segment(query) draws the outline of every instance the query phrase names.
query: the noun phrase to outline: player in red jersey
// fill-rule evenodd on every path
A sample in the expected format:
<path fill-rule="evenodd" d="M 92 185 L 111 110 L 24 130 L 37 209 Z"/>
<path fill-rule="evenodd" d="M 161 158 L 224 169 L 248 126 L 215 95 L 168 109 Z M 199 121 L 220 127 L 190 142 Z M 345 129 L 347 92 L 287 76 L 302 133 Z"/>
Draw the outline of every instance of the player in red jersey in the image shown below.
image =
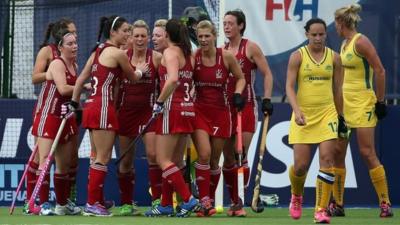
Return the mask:
<path fill-rule="evenodd" d="M 147 154 L 147 158 L 149 165 L 149 177 L 151 189 L 152 201 L 152 207 L 154 208 L 160 205 L 161 200 L 162 173 L 161 169 L 156 162 L 155 152 L 152 153 L 146 150 Z M 154 23 L 154 27 L 152 37 L 153 45 L 155 50 L 161 53 L 169 46 L 166 39 L 167 34 L 165 30 L 166 24 L 168 20 L 164 19 L 159 19 Z M 180 151 L 174 151 L 173 161 L 177 166 L 181 170 L 182 174 L 185 174 L 186 166 L 183 160 L 183 156 L 186 145 L 186 141 L 183 137 L 179 141 L 177 149 L 180 149 Z"/>
<path fill-rule="evenodd" d="M 51 35 L 55 39 L 56 32 L 62 29 L 67 29 L 71 33 L 76 34 L 76 29 L 75 25 L 72 20 L 66 18 L 62 18 L 54 23 L 49 23 L 45 35 L 45 39 L 41 45 L 38 53 L 36 59 L 31 79 L 33 84 L 40 84 L 45 83 L 46 79 L 45 75 L 51 61 L 56 58 L 59 54 L 56 43 L 47 43 Z M 31 195 L 36 184 L 36 176 L 37 170 L 39 166 L 39 157 L 36 153 L 34 160 L 28 165 L 29 167 L 27 174 L 26 180 L 27 190 L 27 199 L 30 199 Z M 71 181 L 71 193 L 75 190 L 75 182 L 77 163 L 78 152 L 77 149 L 77 136 L 73 136 L 72 138 L 74 149 L 71 153 L 72 153 L 71 168 L 70 167 L 69 177 Z M 49 196 L 49 191 L 48 182 L 45 182 L 41 189 L 43 193 L 42 196 Z M 42 103 L 41 101 L 38 101 L 35 105 L 33 112 L 33 121 L 35 121 L 36 109 L 40 107 Z M 37 128 L 32 127 L 32 133 L 35 140 L 35 145 L 37 142 Z M 23 214 L 29 214 L 28 205 L 26 202 L 23 209 Z M 74 201 L 68 201 L 68 203 L 71 207 L 75 207 Z M 38 100 L 42 99 L 39 94 Z M 75 199 L 71 194 L 70 198 Z M 44 91 L 43 86 L 42 87 L 42 91 Z M 39 104 L 39 107 L 36 106 Z"/>
<path fill-rule="evenodd" d="M 166 40 L 166 33 L 165 28 L 167 21 L 166 19 L 158 19 L 154 24 L 153 32 L 152 34 L 152 38 L 154 49 L 154 50 L 159 52 L 162 53 L 168 46 L 168 44 Z"/>
<path fill-rule="evenodd" d="M 120 150 L 120 154 L 124 154 L 127 150 L 128 152 L 125 157 L 121 160 L 118 170 L 118 179 L 120 188 L 121 202 L 120 215 L 128 215 L 137 214 L 137 210 L 133 202 L 133 194 L 135 179 L 135 169 L 132 167 L 135 150 L 135 146 L 131 146 L 132 142 L 152 115 L 152 108 L 156 98 L 156 79 L 158 67 L 160 63 L 162 55 L 158 52 L 152 50 L 148 48 L 149 36 L 149 28 L 145 21 L 138 20 L 133 23 L 132 30 L 132 35 L 133 45 L 127 51 L 128 57 L 131 63 L 134 66 L 144 61 L 148 66 L 147 72 L 143 74 L 142 79 L 133 83 L 127 79 L 123 79 L 120 91 L 119 121 L 120 127 L 119 132 Z M 150 126 L 145 132 L 143 139 L 149 164 L 150 170 L 155 166 L 158 167 L 155 158 L 155 135 L 154 126 Z M 149 171 L 150 183 L 152 183 L 151 174 Z"/>
<path fill-rule="evenodd" d="M 66 29 L 59 29 L 54 36 L 60 56 L 56 56 L 50 64 L 45 76 L 46 80 L 43 85 L 42 92 L 38 101 L 36 117 L 33 127 L 34 132 L 37 134 L 37 142 L 39 150 L 39 157 L 40 163 L 38 172 L 44 165 L 61 123 L 61 105 L 70 100 L 75 83 L 77 74 L 76 65 L 77 48 L 78 48 L 75 34 L 70 32 Z M 74 149 L 72 139 L 72 137 L 77 135 L 77 126 L 74 116 L 67 120 L 55 152 L 56 168 L 54 175 L 54 181 L 57 203 L 55 213 L 58 215 L 72 214 L 73 215 L 77 214 L 81 211 L 79 207 L 70 207 L 67 201 L 70 191 L 70 185 L 69 174 L 71 159 L 71 149 Z M 42 187 L 45 190 L 40 192 L 41 215 L 50 215 L 54 214 L 48 201 L 48 195 L 49 177 L 46 177 Z"/>
<path fill-rule="evenodd" d="M 201 48 L 196 51 L 195 58 L 194 80 L 196 89 L 194 103 L 196 116 L 194 121 L 194 130 L 193 139 L 198 155 L 198 159 L 195 164 L 196 180 L 199 192 L 199 199 L 201 199 L 202 209 L 196 214 L 199 216 L 210 216 L 217 213 L 211 202 L 215 199 L 215 191 L 218 184 L 221 169 L 218 164 L 221 153 L 225 142 L 231 135 L 232 125 L 229 105 L 227 97 L 227 84 L 230 72 L 236 79 L 235 88 L 234 92 L 240 95 L 245 87 L 245 80 L 239 65 L 236 60 L 233 54 L 220 48 L 215 47 L 217 32 L 215 27 L 209 20 L 203 20 L 197 26 L 197 38 Z"/>
<path fill-rule="evenodd" d="M 86 101 L 83 113 L 83 127 L 89 129 L 91 138 L 92 148 L 96 150 L 96 155 L 95 162 L 90 165 L 89 173 L 88 192 L 88 201 L 84 210 L 84 215 L 103 216 L 111 216 L 112 214 L 104 207 L 103 188 L 104 182 L 107 172 L 107 165 L 111 157 L 112 148 L 115 140 L 116 132 L 119 128 L 118 120 L 116 113 L 113 86 L 114 88 L 117 79 L 121 79 L 125 74 L 129 80 L 135 81 L 140 79 L 142 75 L 147 69 L 145 63 L 138 64 L 135 71 L 130 63 L 127 54 L 119 47 L 125 44 L 129 36 L 129 25 L 124 17 L 113 16 L 109 17 L 102 17 L 100 20 L 100 26 L 98 36 L 98 44 L 104 35 L 106 42 L 97 45 L 87 62 L 77 81 L 73 94 L 72 100 L 68 106 L 67 115 L 75 111 L 79 107 L 79 103 L 80 96 L 83 86 L 85 80 L 91 77 L 92 93 Z"/>
<path fill-rule="evenodd" d="M 234 54 L 242 69 L 246 80 L 246 86 L 242 96 L 245 100 L 246 104 L 242 112 L 242 116 L 246 122 L 242 124 L 243 135 L 244 153 L 247 151 L 254 133 L 258 119 L 258 112 L 256 98 L 254 88 L 255 77 L 257 68 L 264 77 L 264 97 L 262 103 L 262 110 L 264 114 L 271 116 L 273 111 L 273 107 L 270 100 L 272 92 L 273 77 L 266 59 L 259 46 L 255 43 L 243 37 L 246 26 L 246 19 L 244 13 L 239 10 L 225 12 L 223 23 L 225 36 L 230 41 L 224 46 L 227 50 Z M 224 150 L 224 166 L 223 173 L 228 186 L 238 188 L 234 183 L 238 180 L 235 177 L 237 173 L 236 170 L 234 153 L 234 137 L 226 143 Z M 232 206 L 227 215 L 234 216 L 245 216 L 246 212 L 241 207 L 242 202 L 237 196 L 237 190 L 230 190 L 232 201 Z M 243 160 L 245 185 L 247 185 L 249 178 L 249 169 L 246 157 Z M 228 86 L 228 95 L 232 105 L 233 92 L 232 82 Z M 232 119 L 236 121 L 236 113 L 234 111 Z M 234 122 L 234 127 L 236 127 L 236 122 Z"/>
<path fill-rule="evenodd" d="M 156 155 L 158 164 L 163 171 L 162 192 L 162 200 L 160 205 L 146 212 L 145 216 L 173 215 L 174 211 L 172 204 L 172 194 L 174 190 L 179 193 L 184 202 L 180 206 L 180 211 L 176 213 L 176 217 L 184 217 L 188 216 L 190 212 L 198 208 L 198 200 L 192 196 L 187 186 L 179 169 L 173 161 L 173 155 L 178 143 L 179 139 L 188 134 L 193 132 L 193 127 L 194 111 L 192 97 L 188 94 L 193 84 L 193 66 L 194 60 L 191 54 L 191 50 L 187 28 L 176 19 L 172 19 L 167 22 L 166 26 L 168 46 L 164 51 L 159 70 L 160 84 L 161 92 L 153 108 L 153 114 L 158 116 L 156 123 Z"/>

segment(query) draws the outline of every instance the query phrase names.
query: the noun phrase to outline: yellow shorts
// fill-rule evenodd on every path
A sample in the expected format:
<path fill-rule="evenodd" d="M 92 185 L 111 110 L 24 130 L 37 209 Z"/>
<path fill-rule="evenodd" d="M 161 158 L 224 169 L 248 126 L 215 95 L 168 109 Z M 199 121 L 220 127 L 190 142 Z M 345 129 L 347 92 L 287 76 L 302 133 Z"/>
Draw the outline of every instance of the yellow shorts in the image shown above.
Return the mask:
<path fill-rule="evenodd" d="M 375 113 L 375 109 L 376 97 L 373 91 L 367 90 L 369 91 L 356 91 L 358 92 L 343 91 L 343 96 L 344 102 L 343 106 L 344 116 L 346 121 L 349 128 L 368 127 L 375 127 L 377 123 L 377 118 Z"/>
<path fill-rule="evenodd" d="M 290 124 L 289 133 L 289 144 L 316 144 L 320 143 L 324 141 L 338 138 L 337 126 L 338 120 L 338 116 L 334 104 L 332 104 L 320 107 L 300 107 L 300 109 L 303 113 L 305 117 L 306 121 L 306 125 L 302 126 L 297 125 L 295 121 L 294 113 L 292 113 Z"/>

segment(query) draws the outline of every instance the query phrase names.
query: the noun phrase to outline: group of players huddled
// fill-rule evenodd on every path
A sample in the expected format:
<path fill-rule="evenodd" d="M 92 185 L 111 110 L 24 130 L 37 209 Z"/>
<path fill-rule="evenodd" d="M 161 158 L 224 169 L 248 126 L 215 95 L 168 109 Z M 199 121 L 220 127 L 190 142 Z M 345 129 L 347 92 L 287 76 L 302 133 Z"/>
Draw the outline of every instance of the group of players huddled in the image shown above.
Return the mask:
<path fill-rule="evenodd" d="M 271 100 L 273 78 L 265 56 L 257 44 L 243 37 L 246 26 L 245 14 L 239 10 L 225 12 L 223 27 L 228 42 L 222 47 L 216 47 L 217 29 L 207 17 L 200 19 L 191 17 L 187 20 L 161 19 L 156 21 L 152 33 L 153 49 L 148 48 L 151 30 L 144 20 L 138 20 L 131 24 L 122 16 L 101 17 L 97 43 L 79 76 L 76 62 L 78 50 L 76 29 L 73 21 L 63 18 L 48 26 L 45 40 L 37 56 L 32 77 L 33 84 L 43 84 L 35 107 L 32 132 L 40 152 L 29 165 L 27 177 L 27 199 L 30 199 L 39 174 L 57 134 L 62 120 L 66 120 L 55 154 L 56 168 L 53 178 L 56 196 L 56 205 L 54 210 L 49 202 L 49 174 L 47 173 L 39 191 L 40 214 L 111 216 L 110 209 L 115 203 L 104 199 L 103 187 L 115 139 L 119 139 L 119 155 L 123 155 L 117 169 L 117 175 L 121 202 L 120 215 L 139 215 L 134 200 L 135 170 L 133 165 L 135 137 L 142 134 L 149 166 L 148 175 L 153 205 L 144 216 L 168 216 L 187 217 L 193 211 L 200 217 L 211 216 L 216 213 L 214 202 L 216 189 L 222 171 L 232 204 L 227 211 L 228 216 L 246 217 L 242 199 L 238 196 L 238 185 L 235 141 L 237 117 L 239 112 L 244 119 L 242 128 L 244 148 L 246 152 L 256 128 L 258 108 L 254 88 L 257 68 L 264 77 L 264 94 L 261 105 L 264 116 L 271 116 L 273 111 Z M 293 52 L 289 60 L 286 89 L 288 98 L 293 110 L 289 134 L 289 143 L 294 145 L 294 164 L 289 170 L 292 192 L 290 215 L 295 219 L 300 218 L 304 184 L 310 161 L 311 144 L 319 144 L 320 164 L 316 188 L 316 205 L 314 219 L 315 223 L 330 223 L 330 216 L 344 216 L 343 199 L 345 172 L 344 160 L 350 128 L 356 128 L 361 155 L 365 158 L 380 201 L 381 217 L 392 216 L 384 169 L 376 156 L 373 141 L 375 123 L 386 114 L 384 99 L 384 69 L 370 41 L 355 30 L 360 6 L 356 4 L 336 10 L 335 21 L 339 35 L 345 38 L 340 55 L 325 46 L 326 23 L 317 17 L 309 20 L 305 27 L 308 44 Z M 78 125 L 90 130 L 91 156 L 88 179 L 87 202 L 83 209 L 75 205 L 75 182 L 78 160 Z M 198 197 L 193 196 L 183 176 L 188 167 L 183 160 L 186 145 L 193 141 L 198 157 L 194 165 Z M 244 185 L 249 183 L 249 167 L 244 156 Z M 173 208 L 173 191 L 182 199 L 179 207 Z M 373 70 L 377 75 L 377 98 L 372 87 Z M 89 94 L 80 108 L 80 94 L 85 89 Z M 193 49 L 190 37 L 197 37 L 198 49 Z M 218 165 L 222 152 L 224 156 L 223 168 Z M 23 213 L 31 213 L 27 204 Z M 51 35 L 53 42 L 47 43 Z"/>

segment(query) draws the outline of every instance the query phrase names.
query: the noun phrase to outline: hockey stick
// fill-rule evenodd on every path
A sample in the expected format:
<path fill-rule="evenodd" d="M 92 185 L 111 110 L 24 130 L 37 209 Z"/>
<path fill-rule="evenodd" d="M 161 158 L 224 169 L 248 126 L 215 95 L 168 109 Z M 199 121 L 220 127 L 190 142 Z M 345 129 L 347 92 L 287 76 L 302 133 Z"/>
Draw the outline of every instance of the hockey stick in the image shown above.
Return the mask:
<path fill-rule="evenodd" d="M 9 210 L 9 214 L 12 215 L 15 208 L 15 204 L 17 196 L 21 189 L 22 185 L 25 181 L 25 176 L 26 178 L 27 174 L 31 161 L 33 161 L 36 154 L 38 150 L 38 145 L 36 144 L 33 151 L 32 152 L 30 156 L 24 171 L 23 176 L 22 176 L 17 188 L 16 191 L 15 195 L 14 195 L 12 203 Z"/>
<path fill-rule="evenodd" d="M 242 127 L 242 116 L 241 112 L 238 112 L 237 115 L 237 144 L 238 164 L 237 176 L 238 182 L 238 195 L 242 202 L 243 204 L 244 202 L 244 170 L 242 161 L 243 159 L 243 146 Z"/>
<path fill-rule="evenodd" d="M 158 115 L 152 115 L 152 116 L 144 126 L 142 130 L 140 132 L 135 138 L 129 145 L 126 151 L 115 161 L 115 165 L 119 164 L 119 163 L 126 155 L 130 150 L 131 152 L 132 147 L 136 145 L 136 144 L 144 134 L 145 132 L 150 126 L 153 122 L 157 116 Z"/>
<path fill-rule="evenodd" d="M 252 210 L 257 213 L 263 212 L 264 208 L 260 200 L 260 185 L 262 170 L 262 164 L 263 158 L 266 148 L 265 144 L 266 144 L 267 129 L 268 129 L 269 116 L 265 116 L 265 117 L 262 123 L 262 128 L 261 139 L 259 147 L 259 160 L 257 166 L 257 173 L 255 178 L 255 182 L 251 207 Z"/>
<path fill-rule="evenodd" d="M 47 158 L 45 162 L 34 189 L 31 197 L 28 204 L 29 208 L 29 212 L 30 211 L 34 214 L 38 215 L 41 209 L 41 207 L 39 206 L 35 206 L 35 201 L 36 197 L 39 192 L 42 185 L 42 183 L 47 172 L 52 162 L 54 153 L 58 145 L 59 140 L 64 129 L 64 127 L 67 121 L 67 118 L 63 118 L 54 140 Z"/>
<path fill-rule="evenodd" d="M 192 191 L 191 171 L 190 166 L 191 168 L 191 143 L 189 135 L 187 138 L 186 136 L 187 141 L 186 142 L 186 157 L 185 162 L 186 166 L 185 175 L 185 181 L 191 193 Z"/>

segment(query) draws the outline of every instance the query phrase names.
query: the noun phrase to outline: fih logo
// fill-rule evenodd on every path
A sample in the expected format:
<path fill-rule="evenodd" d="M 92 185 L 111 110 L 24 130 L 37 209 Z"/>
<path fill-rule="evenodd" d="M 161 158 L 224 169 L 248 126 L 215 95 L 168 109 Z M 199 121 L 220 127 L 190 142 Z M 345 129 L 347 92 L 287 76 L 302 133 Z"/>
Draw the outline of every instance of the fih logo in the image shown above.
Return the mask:
<path fill-rule="evenodd" d="M 273 20 L 274 18 L 274 11 L 279 11 L 283 10 L 284 12 L 284 20 L 287 21 L 295 20 L 298 21 L 302 21 L 304 16 L 303 16 L 305 11 L 307 11 L 311 12 L 311 16 L 313 17 L 317 17 L 318 13 L 318 5 L 319 1 L 317 0 L 305 1 L 307 0 L 285 0 L 281 1 L 275 0 L 266 0 L 266 20 Z M 293 6 L 294 8 L 293 13 L 293 17 L 290 17 L 289 11 Z"/>
<path fill-rule="evenodd" d="M 312 18 L 318 17 L 324 20 L 328 26 L 334 24 L 334 13 L 336 9 L 355 3 L 359 2 L 359 0 L 252 0 L 250 1 L 236 0 L 225 1 L 225 10 L 241 9 L 245 13 L 247 26 L 244 35 L 259 45 L 265 55 L 272 56 L 293 51 L 300 46 L 305 43 L 306 39 L 304 27 L 306 21 Z"/>

